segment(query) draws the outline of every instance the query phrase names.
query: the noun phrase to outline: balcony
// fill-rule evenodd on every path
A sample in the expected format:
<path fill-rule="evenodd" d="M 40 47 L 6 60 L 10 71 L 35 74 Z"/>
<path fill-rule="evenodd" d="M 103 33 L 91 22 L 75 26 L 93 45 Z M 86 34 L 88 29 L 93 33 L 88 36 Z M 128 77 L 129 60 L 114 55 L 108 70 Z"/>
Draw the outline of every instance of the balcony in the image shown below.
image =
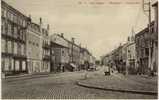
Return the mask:
<path fill-rule="evenodd" d="M 17 54 L 13 54 L 14 58 L 21 59 L 26 59 L 27 58 L 26 55 Z"/>
<path fill-rule="evenodd" d="M 6 52 L 2 52 L 2 57 L 11 57 L 19 59 L 26 59 L 26 55 L 16 54 Z"/>
<path fill-rule="evenodd" d="M 48 44 L 43 44 L 43 48 L 46 49 L 50 49 L 50 45 Z"/>
<path fill-rule="evenodd" d="M 43 60 L 50 60 L 51 59 L 49 55 L 44 55 L 43 58 Z"/>
<path fill-rule="evenodd" d="M 1 37 L 9 40 L 17 41 L 15 42 L 25 43 L 25 41 L 21 39 L 20 38 L 20 37 L 15 38 L 13 35 L 4 34 L 0 34 L 3 36 Z"/>

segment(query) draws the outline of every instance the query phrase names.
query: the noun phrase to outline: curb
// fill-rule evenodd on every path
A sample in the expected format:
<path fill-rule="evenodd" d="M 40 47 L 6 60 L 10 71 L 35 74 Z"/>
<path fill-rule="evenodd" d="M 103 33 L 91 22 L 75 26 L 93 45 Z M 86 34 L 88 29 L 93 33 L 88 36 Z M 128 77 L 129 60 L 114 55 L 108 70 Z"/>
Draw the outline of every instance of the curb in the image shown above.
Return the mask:
<path fill-rule="evenodd" d="M 157 95 L 158 93 L 157 92 L 149 91 L 144 91 L 134 90 L 130 90 L 122 89 L 124 90 L 119 89 L 105 88 L 98 86 L 91 86 L 87 84 L 85 84 L 81 82 L 76 82 L 77 85 L 88 88 L 98 89 L 103 90 L 110 91 L 123 92 L 135 93 L 142 94 L 153 95 Z"/>
<path fill-rule="evenodd" d="M 43 73 L 43 74 L 25 74 L 25 75 L 20 75 L 20 76 L 12 76 L 12 77 L 7 77 L 2 79 L 2 81 L 4 81 L 4 82 L 14 82 L 14 81 L 27 80 L 27 79 L 35 79 L 35 78 L 50 77 L 52 76 L 52 77 L 56 77 L 56 75 L 64 74 L 64 73 Z M 55 75 L 55 76 L 54 76 Z"/>
<path fill-rule="evenodd" d="M 22 80 L 32 79 L 37 78 L 45 77 L 49 76 L 49 74 L 45 74 L 43 75 L 29 75 L 17 77 L 13 77 L 2 79 L 3 81 L 10 82 Z"/>

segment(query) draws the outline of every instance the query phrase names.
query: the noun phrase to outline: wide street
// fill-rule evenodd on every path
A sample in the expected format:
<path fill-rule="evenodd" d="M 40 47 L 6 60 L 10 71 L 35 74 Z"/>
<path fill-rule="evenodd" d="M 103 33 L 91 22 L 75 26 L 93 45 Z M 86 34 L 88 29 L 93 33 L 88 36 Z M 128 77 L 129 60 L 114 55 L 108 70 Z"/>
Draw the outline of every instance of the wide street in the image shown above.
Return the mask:
<path fill-rule="evenodd" d="M 97 73 L 102 74 L 100 69 L 99 71 L 93 72 L 80 71 L 76 72 L 67 72 L 55 74 L 51 74 L 47 77 L 34 78 L 30 79 L 26 79 L 24 80 L 23 78 L 8 82 L 7 81 L 3 81 L 2 84 L 2 98 L 5 99 L 29 99 L 27 98 L 36 99 L 102 99 L 111 98 L 115 99 L 122 98 L 128 99 L 126 98 L 139 98 L 137 99 L 144 98 L 155 98 L 156 96 L 151 95 L 137 94 L 109 91 L 102 90 L 96 89 L 87 88 L 79 86 L 76 83 L 77 81 L 82 80 L 85 78 L 86 78 L 86 74 L 87 72 L 87 77 L 92 77 L 90 76 L 94 73 L 99 74 Z"/>

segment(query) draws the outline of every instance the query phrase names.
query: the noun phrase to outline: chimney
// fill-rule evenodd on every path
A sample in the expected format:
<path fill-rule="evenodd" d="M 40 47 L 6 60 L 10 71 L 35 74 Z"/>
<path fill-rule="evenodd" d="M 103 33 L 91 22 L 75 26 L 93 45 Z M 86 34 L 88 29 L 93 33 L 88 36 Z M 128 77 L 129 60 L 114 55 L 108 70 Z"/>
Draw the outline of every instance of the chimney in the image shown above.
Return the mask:
<path fill-rule="evenodd" d="M 47 24 L 47 30 L 48 36 L 50 31 L 50 26 L 51 25 Z"/>
<path fill-rule="evenodd" d="M 29 22 L 31 22 L 31 15 L 29 13 Z"/>
<path fill-rule="evenodd" d="M 27 26 L 25 27 L 28 27 L 31 23 L 31 15 L 29 13 L 29 16 L 27 20 Z"/>
<path fill-rule="evenodd" d="M 47 29 L 49 32 L 50 28 L 50 25 L 48 23 L 47 25 Z"/>
<path fill-rule="evenodd" d="M 75 38 L 72 37 L 72 43 L 75 43 Z"/>
<path fill-rule="evenodd" d="M 61 37 L 64 38 L 64 33 L 61 33 Z"/>
<path fill-rule="evenodd" d="M 130 42 L 130 37 L 128 35 L 128 42 Z"/>
<path fill-rule="evenodd" d="M 40 23 L 39 23 L 42 28 L 42 18 L 40 16 Z"/>
<path fill-rule="evenodd" d="M 40 28 L 40 32 L 42 32 L 42 26 L 43 22 L 42 24 L 42 18 L 40 17 L 39 19 L 40 23 L 39 21 Z"/>

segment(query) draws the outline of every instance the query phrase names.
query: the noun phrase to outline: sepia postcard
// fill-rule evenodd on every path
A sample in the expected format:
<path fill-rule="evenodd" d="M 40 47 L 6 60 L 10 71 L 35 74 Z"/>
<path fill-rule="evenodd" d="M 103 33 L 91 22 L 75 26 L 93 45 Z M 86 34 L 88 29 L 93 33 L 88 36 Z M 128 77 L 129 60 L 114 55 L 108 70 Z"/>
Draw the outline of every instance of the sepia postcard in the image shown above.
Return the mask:
<path fill-rule="evenodd" d="M 1 98 L 4 99 L 157 99 L 158 97 L 158 0 L 1 0 L 1 72 Z"/>

